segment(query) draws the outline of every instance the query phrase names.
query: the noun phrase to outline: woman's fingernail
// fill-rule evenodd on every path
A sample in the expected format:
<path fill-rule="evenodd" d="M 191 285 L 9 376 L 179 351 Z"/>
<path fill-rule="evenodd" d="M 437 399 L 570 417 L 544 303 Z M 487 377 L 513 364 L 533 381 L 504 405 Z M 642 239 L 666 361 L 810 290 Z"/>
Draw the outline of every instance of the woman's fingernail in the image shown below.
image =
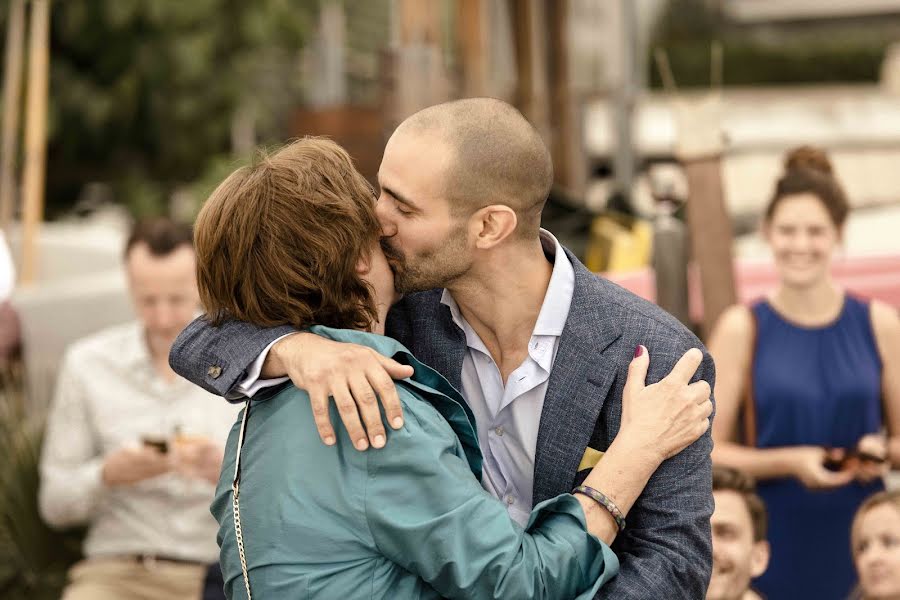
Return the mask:
<path fill-rule="evenodd" d="M 325 437 L 324 442 L 325 444 L 330 446 L 335 444 L 335 438 L 332 436 L 329 436 Z"/>
<path fill-rule="evenodd" d="M 379 434 L 380 435 L 376 435 L 373 441 L 373 445 L 377 448 L 380 448 L 384 446 L 385 442 L 385 438 L 383 435 Z"/>
<path fill-rule="evenodd" d="M 638 358 L 638 357 L 642 356 L 644 349 L 642 345 L 638 345 L 635 349 L 634 354 L 634 358 Z"/>
<path fill-rule="evenodd" d="M 402 427 L 403 425 L 403 419 L 400 417 L 395 417 L 392 421 L 391 423 L 393 428 L 398 429 Z"/>

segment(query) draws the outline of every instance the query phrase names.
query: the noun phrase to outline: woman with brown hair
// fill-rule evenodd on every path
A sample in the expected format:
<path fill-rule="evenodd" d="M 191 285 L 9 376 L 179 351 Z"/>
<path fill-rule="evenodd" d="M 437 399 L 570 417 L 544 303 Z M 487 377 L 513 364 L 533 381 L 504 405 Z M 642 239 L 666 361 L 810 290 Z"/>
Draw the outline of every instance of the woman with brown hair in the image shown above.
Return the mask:
<path fill-rule="evenodd" d="M 859 576 L 859 589 L 854 598 L 861 600 L 900 600 L 900 489 L 888 492 L 880 492 L 867 499 L 860 507 L 854 518 L 851 533 L 853 559 Z"/>
<path fill-rule="evenodd" d="M 845 599 L 854 582 L 848 536 L 851 517 L 865 498 L 883 487 L 882 477 L 889 464 L 900 465 L 900 322 L 895 310 L 878 302 L 860 299 L 838 288 L 828 270 L 840 240 L 849 205 L 824 152 L 809 146 L 791 151 L 765 214 L 763 233 L 772 250 L 779 277 L 778 287 L 767 297 L 748 306 L 735 306 L 726 311 L 709 339 L 709 348 L 717 363 L 717 415 L 713 428 L 713 462 L 742 470 L 753 476 L 769 511 L 772 560 L 766 573 L 756 581 L 757 588 L 770 600 L 785 598 Z"/>
<path fill-rule="evenodd" d="M 212 511 L 219 521 L 220 558 L 228 597 L 289 598 L 589 598 L 617 572 L 618 561 L 609 547 L 628 511 L 661 461 L 696 440 L 706 428 L 712 408 L 702 382 L 693 385 L 696 395 L 650 396 L 642 385 L 649 359 L 645 351 L 635 360 L 623 402 L 624 413 L 620 433 L 579 489 L 537 505 L 525 530 L 512 521 L 503 505 L 480 487 L 481 457 L 471 414 L 459 394 L 439 374 L 417 360 L 397 342 L 381 335 L 387 310 L 395 298 L 392 272 L 381 248 L 373 192 L 342 149 L 328 140 L 302 139 L 232 174 L 211 194 L 195 225 L 201 298 L 213 323 L 234 317 L 260 326 L 288 325 L 340 341 L 352 341 L 413 367 L 414 375 L 396 383 L 405 421 L 401 429 L 389 431 L 389 445 L 359 453 L 343 429 L 332 446 L 320 443 L 307 393 L 288 383 L 248 399 L 241 420 L 232 430 Z M 686 384 L 701 360 L 693 350 L 677 366 L 668 385 Z"/>

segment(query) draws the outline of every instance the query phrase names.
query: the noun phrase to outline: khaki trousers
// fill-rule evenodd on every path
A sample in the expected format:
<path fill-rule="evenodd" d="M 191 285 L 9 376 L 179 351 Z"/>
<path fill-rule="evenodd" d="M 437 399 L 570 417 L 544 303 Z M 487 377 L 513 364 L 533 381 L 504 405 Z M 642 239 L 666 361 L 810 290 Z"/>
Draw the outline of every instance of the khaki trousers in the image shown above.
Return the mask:
<path fill-rule="evenodd" d="M 132 559 L 116 558 L 95 558 L 83 560 L 75 564 L 69 571 L 69 582 L 62 595 L 63 600 L 199 600 L 201 596 L 201 588 L 206 572 L 206 566 L 160 561 L 153 563 L 142 563 Z"/>

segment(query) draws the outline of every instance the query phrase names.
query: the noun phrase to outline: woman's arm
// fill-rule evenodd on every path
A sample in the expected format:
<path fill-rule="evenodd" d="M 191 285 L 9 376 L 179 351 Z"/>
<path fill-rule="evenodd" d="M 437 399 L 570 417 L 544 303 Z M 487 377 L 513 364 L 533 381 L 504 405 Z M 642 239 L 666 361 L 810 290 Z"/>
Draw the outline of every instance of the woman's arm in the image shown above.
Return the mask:
<path fill-rule="evenodd" d="M 710 336 L 708 347 L 716 363 L 717 375 L 715 394 L 717 402 L 712 434 L 714 442 L 712 457 L 715 463 L 738 469 L 751 475 L 757 479 L 766 479 L 784 477 L 797 477 L 809 488 L 826 488 L 844 485 L 852 479 L 852 473 L 832 472 L 824 468 L 826 452 L 823 448 L 811 446 L 797 446 L 761 449 L 746 446 L 736 442 L 740 410 L 747 390 L 746 383 L 750 377 L 755 329 L 753 317 L 748 308 L 741 305 L 734 305 L 724 312 Z"/>
<path fill-rule="evenodd" d="M 892 467 L 896 468 L 900 467 L 900 316 L 895 308 L 874 300 L 871 305 L 871 317 L 877 345 L 882 363 L 882 387 L 888 443 L 887 452 Z"/>
<path fill-rule="evenodd" d="M 404 429 L 388 432 L 390 439 L 386 448 L 366 451 L 368 476 L 365 493 L 366 523 L 380 554 L 423 579 L 444 597 L 471 599 L 506 598 L 515 600 L 589 598 L 618 571 L 618 560 L 608 546 L 587 532 L 583 508 L 572 495 L 565 494 L 536 506 L 524 531 L 507 513 L 505 505 L 487 493 L 474 476 L 456 437 L 442 417 L 402 386 L 398 386 L 407 417 Z"/>
<path fill-rule="evenodd" d="M 437 413 L 413 398 L 405 398 L 409 417 L 407 427 L 391 434 L 391 443 L 386 451 L 370 450 L 367 454 L 368 475 L 365 504 L 368 527 L 381 554 L 421 577 L 444 596 L 463 598 L 589 598 L 618 571 L 618 561 L 607 545 L 618 531 L 608 511 L 585 496 L 565 494 L 536 506 L 524 531 L 509 518 L 504 505 L 486 493 L 474 478 L 455 435 Z M 709 385 L 704 382 L 688 384 L 702 359 L 700 350 L 691 350 L 679 362 L 671 374 L 655 385 L 644 387 L 649 360 L 646 354 L 632 363 L 623 398 L 623 426 L 616 439 L 584 483 L 603 492 L 627 513 L 662 460 L 683 449 L 706 431 L 712 408 Z"/>

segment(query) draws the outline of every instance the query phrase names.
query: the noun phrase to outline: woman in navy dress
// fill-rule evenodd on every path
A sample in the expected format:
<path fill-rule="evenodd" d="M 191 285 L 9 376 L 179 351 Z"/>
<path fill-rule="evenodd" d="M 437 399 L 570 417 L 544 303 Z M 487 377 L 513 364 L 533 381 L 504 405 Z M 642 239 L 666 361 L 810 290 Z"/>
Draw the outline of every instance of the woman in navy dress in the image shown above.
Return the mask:
<path fill-rule="evenodd" d="M 772 555 L 768 570 L 754 585 L 768 600 L 845 599 L 853 587 L 854 577 L 850 546 L 850 526 L 854 513 L 866 497 L 884 488 L 883 477 L 890 464 L 900 465 L 900 319 L 895 309 L 878 302 L 860 299 L 839 288 L 830 277 L 830 263 L 839 243 L 849 206 L 824 152 L 805 146 L 791 152 L 765 215 L 763 232 L 772 250 L 780 281 L 770 296 L 749 306 L 733 306 L 723 314 L 708 343 L 717 365 L 717 415 L 713 425 L 714 462 L 743 470 L 759 480 L 759 491 L 769 510 Z M 862 455 L 884 460 L 862 460 Z"/>

